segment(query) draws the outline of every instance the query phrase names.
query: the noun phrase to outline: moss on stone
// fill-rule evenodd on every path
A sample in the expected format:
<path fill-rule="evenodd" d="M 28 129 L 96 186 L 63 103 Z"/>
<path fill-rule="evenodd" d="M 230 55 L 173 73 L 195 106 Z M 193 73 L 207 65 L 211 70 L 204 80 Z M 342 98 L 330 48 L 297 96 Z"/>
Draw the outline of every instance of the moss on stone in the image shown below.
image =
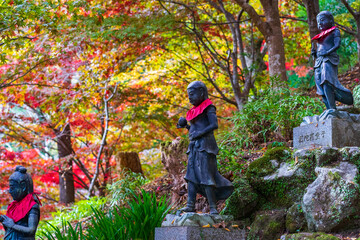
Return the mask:
<path fill-rule="evenodd" d="M 288 209 L 285 222 L 286 228 L 289 233 L 295 233 L 300 231 L 304 231 L 307 228 L 306 223 L 305 217 L 300 202 L 296 202 L 298 203 L 295 203 Z"/>
<path fill-rule="evenodd" d="M 289 234 L 285 236 L 284 240 L 339 240 L 341 239 L 337 237 L 330 234 L 328 234 L 320 232 L 316 232 L 314 233 L 303 233 Z"/>
<path fill-rule="evenodd" d="M 360 85 L 358 85 L 353 89 L 353 93 L 354 103 L 353 105 L 356 107 L 360 107 Z"/>
<path fill-rule="evenodd" d="M 340 161 L 341 155 L 337 148 L 333 148 L 323 147 L 325 148 L 321 148 L 314 150 L 315 157 L 317 166 L 320 167 L 322 167 L 330 164 L 334 162 Z"/>
<path fill-rule="evenodd" d="M 278 239 L 284 231 L 285 229 L 285 211 L 283 210 L 273 210 L 275 211 L 270 211 L 257 214 L 254 221 L 250 227 L 250 231 L 247 237 L 247 240 L 268 239 Z"/>
<path fill-rule="evenodd" d="M 233 183 L 234 187 L 234 191 L 230 197 L 226 200 L 224 209 L 221 213 L 225 215 L 230 215 L 234 216 L 234 219 L 237 220 L 248 216 L 253 211 L 256 206 L 258 202 L 258 195 L 254 191 L 247 180 L 242 178 L 238 178 Z"/>
<path fill-rule="evenodd" d="M 312 154 L 309 159 L 297 159 L 296 162 L 291 158 L 291 153 L 289 149 L 285 147 L 277 147 L 269 150 L 260 158 L 251 163 L 246 174 L 246 176 L 253 188 L 261 194 L 268 202 L 260 209 L 267 209 L 275 207 L 290 207 L 294 202 L 299 201 L 304 193 L 307 186 L 316 178 L 314 170 L 316 166 L 315 159 Z M 272 180 L 264 180 L 263 176 L 272 175 L 276 170 L 278 168 L 272 165 L 271 160 L 276 160 L 280 164 L 283 162 L 291 163 L 293 165 L 297 164 L 297 167 L 302 169 L 297 175 L 291 178 L 276 178 Z"/>
<path fill-rule="evenodd" d="M 342 158 L 347 160 L 352 163 L 356 165 L 356 166 L 360 173 L 360 153 L 359 148 L 351 148 L 345 147 L 346 148 L 342 148 L 340 151 L 342 155 Z M 359 186 L 360 184 L 360 174 L 357 174 L 356 178 L 355 176 L 355 181 Z M 350 154 L 351 149 L 354 151 L 351 153 Z"/>
<path fill-rule="evenodd" d="M 290 158 L 291 157 L 291 153 L 289 148 L 287 147 L 275 147 L 277 148 L 272 148 L 265 152 L 265 154 L 261 157 L 253 161 L 249 166 L 246 173 L 246 177 L 250 179 L 262 177 L 267 175 L 270 174 L 276 170 L 276 166 L 275 168 L 270 161 L 271 160 L 276 160 L 279 162 L 283 162 Z"/>
<path fill-rule="evenodd" d="M 337 172 L 333 172 L 329 171 L 328 174 L 330 180 L 333 181 L 337 181 L 337 182 L 341 180 L 342 179 L 341 175 Z"/>

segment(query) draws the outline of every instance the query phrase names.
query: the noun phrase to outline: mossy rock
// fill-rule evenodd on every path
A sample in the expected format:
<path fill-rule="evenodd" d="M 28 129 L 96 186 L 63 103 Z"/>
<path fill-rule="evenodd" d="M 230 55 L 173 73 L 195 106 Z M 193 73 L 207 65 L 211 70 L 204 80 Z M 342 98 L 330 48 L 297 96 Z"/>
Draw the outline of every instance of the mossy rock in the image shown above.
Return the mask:
<path fill-rule="evenodd" d="M 276 166 L 270 161 L 272 160 L 276 160 L 279 162 L 283 162 L 290 158 L 291 158 L 291 152 L 289 148 L 287 147 L 275 147 L 277 148 L 272 148 L 265 152 L 265 154 L 261 157 L 255 160 L 249 165 L 246 173 L 246 177 L 249 179 L 258 178 L 263 177 L 272 173 L 276 170 Z"/>
<path fill-rule="evenodd" d="M 307 226 L 307 225 L 303 211 L 300 202 L 296 202 L 298 203 L 295 203 L 288 209 L 286 217 L 286 228 L 289 233 L 295 233 L 297 232 L 306 230 Z"/>
<path fill-rule="evenodd" d="M 283 239 L 283 237 L 280 239 L 287 240 L 341 240 L 341 239 L 333 235 L 320 232 L 317 232 L 313 233 L 303 233 L 289 234 L 284 237 Z"/>
<path fill-rule="evenodd" d="M 266 206 L 260 209 L 268 209 L 269 205 L 273 207 L 290 207 L 295 202 L 300 201 L 302 196 L 304 193 L 306 188 L 316 177 L 314 171 L 316 164 L 313 155 L 309 154 L 302 158 L 297 157 L 296 159 L 292 158 L 290 150 L 287 148 L 274 148 L 266 152 L 263 157 L 256 160 L 250 164 L 246 176 L 247 176 L 252 187 L 262 196 L 267 200 Z M 289 174 L 282 175 L 283 173 L 288 171 Z M 278 164 L 274 164 L 275 161 Z"/>
<path fill-rule="evenodd" d="M 360 107 L 360 85 L 358 85 L 353 89 L 353 93 L 354 103 L 353 105 L 358 108 Z"/>
<path fill-rule="evenodd" d="M 221 213 L 225 215 L 233 215 L 235 220 L 241 219 L 250 215 L 256 207 L 259 198 L 252 188 L 247 180 L 242 178 L 238 178 L 233 183 L 234 187 L 234 191 L 230 197 L 226 200 L 224 209 Z"/>
<path fill-rule="evenodd" d="M 345 147 L 339 150 L 339 151 L 341 154 L 343 160 L 348 161 L 356 165 L 356 166 L 360 173 L 360 148 L 358 147 Z M 360 174 L 358 174 L 355 179 L 356 183 L 360 185 Z"/>
<path fill-rule="evenodd" d="M 315 150 L 314 151 L 317 167 L 322 167 L 338 161 L 341 159 L 341 154 L 338 150 L 337 148 L 323 147 Z"/>
<path fill-rule="evenodd" d="M 282 234 L 285 230 L 285 217 L 286 211 L 282 209 L 280 210 L 274 210 L 265 212 L 261 212 L 257 214 L 254 221 L 250 227 L 250 231 L 247 237 L 247 240 L 262 240 L 279 239 Z"/>

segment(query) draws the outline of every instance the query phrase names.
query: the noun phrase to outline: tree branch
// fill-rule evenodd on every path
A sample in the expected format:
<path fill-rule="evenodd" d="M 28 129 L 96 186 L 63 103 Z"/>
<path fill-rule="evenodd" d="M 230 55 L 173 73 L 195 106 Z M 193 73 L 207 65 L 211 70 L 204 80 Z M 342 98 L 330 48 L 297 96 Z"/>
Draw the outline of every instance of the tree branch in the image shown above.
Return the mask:
<path fill-rule="evenodd" d="M 96 164 L 96 168 L 95 173 L 92 180 L 91 181 L 89 188 L 88 194 L 88 198 L 90 198 L 95 182 L 96 181 L 99 174 L 99 166 L 101 162 L 101 156 L 106 144 L 106 140 L 108 132 L 109 128 L 108 130 L 109 119 L 109 115 L 108 102 L 112 99 L 115 94 L 117 89 L 118 83 L 117 83 L 111 95 L 107 98 L 106 99 L 107 89 L 107 84 L 105 85 L 104 92 L 103 100 L 105 108 L 104 110 L 105 112 L 105 123 L 103 135 L 101 142 L 100 148 L 98 152 Z"/>
<path fill-rule="evenodd" d="M 346 0 L 340 0 L 344 5 L 353 17 L 356 18 L 358 17 L 359 13 L 354 11 L 354 10 L 349 4 Z"/>

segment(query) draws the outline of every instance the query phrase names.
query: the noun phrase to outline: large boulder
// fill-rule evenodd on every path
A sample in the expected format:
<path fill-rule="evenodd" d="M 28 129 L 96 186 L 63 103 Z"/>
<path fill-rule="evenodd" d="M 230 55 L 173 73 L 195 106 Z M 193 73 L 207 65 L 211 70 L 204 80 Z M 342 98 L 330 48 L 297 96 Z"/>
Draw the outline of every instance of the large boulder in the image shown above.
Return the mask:
<path fill-rule="evenodd" d="M 222 214 L 226 215 L 230 215 L 234 216 L 235 220 L 242 219 L 240 218 L 248 217 L 253 211 L 256 207 L 259 199 L 258 194 L 256 194 L 246 179 L 240 178 L 233 182 L 234 187 L 234 191 L 230 197 L 226 200 L 225 204 L 225 208 L 223 209 Z"/>
<path fill-rule="evenodd" d="M 286 211 L 282 209 L 278 210 L 274 210 L 263 212 L 258 213 L 255 218 L 254 222 L 250 225 L 250 231 L 247 237 L 247 240 L 264 240 L 279 239 L 279 238 L 285 230 L 285 219 Z"/>
<path fill-rule="evenodd" d="M 332 167 L 317 167 L 315 170 L 317 177 L 314 182 L 308 186 L 302 200 L 302 206 L 308 225 L 309 231 L 330 231 L 342 222 L 346 218 L 354 214 L 358 209 L 358 200 L 359 194 L 358 185 L 355 180 L 355 178 L 359 172 L 355 164 L 347 162 L 341 162 L 337 165 Z"/>

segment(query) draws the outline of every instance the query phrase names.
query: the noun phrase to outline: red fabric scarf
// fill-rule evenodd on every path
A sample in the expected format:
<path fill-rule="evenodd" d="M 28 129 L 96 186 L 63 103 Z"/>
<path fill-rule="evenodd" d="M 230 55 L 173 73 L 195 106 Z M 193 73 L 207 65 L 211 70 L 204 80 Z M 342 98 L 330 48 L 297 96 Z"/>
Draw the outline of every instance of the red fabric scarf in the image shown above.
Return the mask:
<path fill-rule="evenodd" d="M 190 121 L 191 120 L 195 118 L 201 114 L 206 108 L 212 104 L 212 101 L 209 99 L 205 99 L 200 105 L 196 106 L 195 106 L 188 111 L 186 115 L 186 120 Z"/>
<path fill-rule="evenodd" d="M 336 26 L 333 27 L 321 32 L 321 33 L 313 37 L 311 40 L 319 40 L 327 36 L 336 29 Z"/>
<path fill-rule="evenodd" d="M 14 220 L 14 222 L 17 222 L 26 216 L 27 214 L 36 203 L 36 202 L 34 199 L 33 195 L 37 197 L 35 193 L 30 193 L 21 200 L 19 202 L 14 200 L 9 206 L 8 206 L 6 215 Z"/>

